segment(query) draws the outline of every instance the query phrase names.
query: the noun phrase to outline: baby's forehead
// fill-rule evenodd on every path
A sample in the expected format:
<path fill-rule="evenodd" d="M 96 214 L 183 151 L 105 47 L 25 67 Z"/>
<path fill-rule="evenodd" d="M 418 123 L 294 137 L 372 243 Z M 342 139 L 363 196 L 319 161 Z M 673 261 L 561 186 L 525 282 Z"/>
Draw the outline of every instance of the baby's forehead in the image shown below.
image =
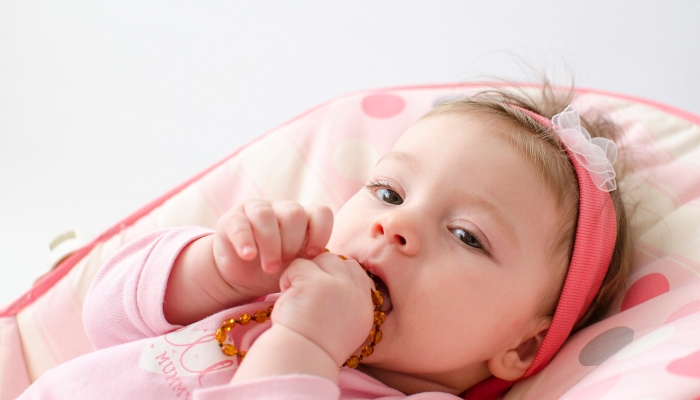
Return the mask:
<path fill-rule="evenodd" d="M 428 148 L 439 151 L 461 148 L 471 142 L 478 141 L 508 140 L 514 125 L 506 121 L 500 121 L 487 115 L 471 112 L 461 112 L 455 111 L 425 116 L 417 121 L 402 134 L 395 143 L 391 151 L 400 151 L 408 153 L 415 152 L 420 152 Z M 504 144 L 499 141 L 499 145 Z"/>

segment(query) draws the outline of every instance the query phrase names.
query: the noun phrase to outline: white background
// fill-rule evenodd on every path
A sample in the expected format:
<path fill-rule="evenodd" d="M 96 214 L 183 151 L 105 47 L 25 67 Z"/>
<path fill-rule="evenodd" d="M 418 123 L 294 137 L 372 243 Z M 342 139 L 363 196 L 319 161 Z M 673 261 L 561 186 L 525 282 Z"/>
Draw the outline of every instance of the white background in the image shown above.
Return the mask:
<path fill-rule="evenodd" d="M 66 229 L 79 228 L 97 234 L 151 200 L 261 134 L 322 101 L 351 91 L 384 86 L 465 81 L 490 75 L 523 79 L 516 57 L 561 78 L 569 65 L 578 85 L 644 97 L 700 114 L 700 1 L 682 1 L 416 1 L 174 1 L 3 0 L 0 7 L 0 307 L 23 293 L 43 270 L 49 241 Z"/>

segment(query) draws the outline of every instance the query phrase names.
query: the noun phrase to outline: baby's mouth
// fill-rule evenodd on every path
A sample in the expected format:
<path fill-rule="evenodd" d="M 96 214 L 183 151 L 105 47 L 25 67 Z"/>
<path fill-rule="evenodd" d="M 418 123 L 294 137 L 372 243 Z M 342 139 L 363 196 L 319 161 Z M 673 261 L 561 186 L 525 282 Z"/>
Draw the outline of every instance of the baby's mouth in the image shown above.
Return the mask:
<path fill-rule="evenodd" d="M 383 305 L 382 303 L 381 311 L 388 313 L 393 309 L 390 296 L 388 288 L 381 278 L 377 276 L 372 274 L 368 270 L 367 272 L 368 276 L 374 281 L 376 290 L 380 292 L 384 300 Z"/>

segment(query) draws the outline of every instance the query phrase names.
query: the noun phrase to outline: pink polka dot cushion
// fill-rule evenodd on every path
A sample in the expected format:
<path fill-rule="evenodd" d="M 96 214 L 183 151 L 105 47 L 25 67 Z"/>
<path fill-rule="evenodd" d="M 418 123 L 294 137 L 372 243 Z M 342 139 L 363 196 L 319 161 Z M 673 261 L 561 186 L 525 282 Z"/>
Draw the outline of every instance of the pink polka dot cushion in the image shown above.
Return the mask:
<path fill-rule="evenodd" d="M 0 313 L 0 399 L 14 398 L 47 369 L 92 350 L 81 324 L 81 306 L 90 281 L 101 264 L 122 245 L 147 232 L 164 227 L 188 225 L 214 226 L 219 216 L 236 203 L 250 197 L 278 197 L 294 199 L 302 203 L 323 203 L 336 210 L 362 185 L 378 158 L 388 151 L 398 136 L 437 103 L 453 97 L 467 96 L 485 87 L 468 84 L 387 89 L 355 93 L 326 102 L 273 130 L 140 209 L 73 254 L 21 298 Z M 581 91 L 577 103 L 581 109 L 591 107 L 606 110 L 625 130 L 620 144 L 629 164 L 636 168 L 618 183 L 625 192 L 634 234 L 633 269 L 626 292 L 606 319 L 573 335 L 543 372 L 514 386 L 504 399 L 700 399 L 700 117 L 645 100 L 592 91 Z"/>

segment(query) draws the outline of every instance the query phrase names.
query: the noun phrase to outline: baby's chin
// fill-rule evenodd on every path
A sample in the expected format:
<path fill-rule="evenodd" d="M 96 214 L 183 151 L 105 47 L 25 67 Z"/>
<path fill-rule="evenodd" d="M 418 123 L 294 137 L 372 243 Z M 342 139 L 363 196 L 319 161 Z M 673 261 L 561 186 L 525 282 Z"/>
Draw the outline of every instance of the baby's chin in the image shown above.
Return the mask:
<path fill-rule="evenodd" d="M 445 379 L 445 371 L 437 371 L 433 373 L 417 373 L 407 372 L 400 368 L 396 369 L 391 367 L 391 362 L 380 360 L 381 356 L 373 360 L 369 358 L 358 366 L 357 370 L 376 379 L 393 388 L 407 395 L 428 392 L 436 392 L 449 393 L 457 396 L 477 383 L 491 376 L 486 367 L 476 368 L 469 371 L 460 371 L 458 374 L 458 379 Z"/>

